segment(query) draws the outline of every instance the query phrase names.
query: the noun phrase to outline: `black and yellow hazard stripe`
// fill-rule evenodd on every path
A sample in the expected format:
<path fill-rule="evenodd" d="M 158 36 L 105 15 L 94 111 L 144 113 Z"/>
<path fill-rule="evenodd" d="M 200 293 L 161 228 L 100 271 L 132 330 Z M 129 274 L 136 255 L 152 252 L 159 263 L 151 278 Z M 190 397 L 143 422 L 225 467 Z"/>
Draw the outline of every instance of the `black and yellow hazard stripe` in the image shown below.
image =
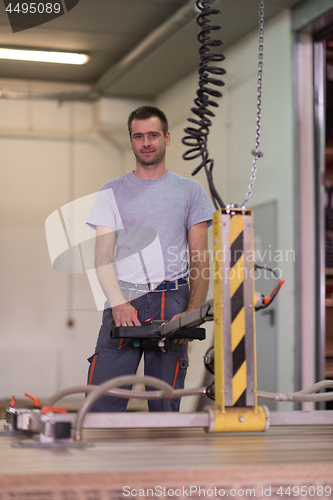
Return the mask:
<path fill-rule="evenodd" d="M 242 214 L 235 214 L 230 217 L 230 290 L 231 312 L 231 337 L 232 359 L 232 406 L 246 406 L 247 371 L 246 366 L 245 337 L 246 330 L 245 325 L 244 285 L 244 218 Z"/>

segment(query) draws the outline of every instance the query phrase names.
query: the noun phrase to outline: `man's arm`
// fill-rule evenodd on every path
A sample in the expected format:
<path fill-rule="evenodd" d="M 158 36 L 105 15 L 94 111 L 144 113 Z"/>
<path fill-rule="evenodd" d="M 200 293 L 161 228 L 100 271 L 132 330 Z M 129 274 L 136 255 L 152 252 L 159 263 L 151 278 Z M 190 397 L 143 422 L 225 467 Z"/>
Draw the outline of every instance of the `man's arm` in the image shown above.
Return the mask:
<path fill-rule="evenodd" d="M 209 266 L 208 243 L 208 229 L 207 222 L 203 222 L 191 226 L 188 231 L 188 239 L 190 259 L 190 293 L 186 312 L 192 311 L 198 308 L 205 302 L 209 286 L 210 273 Z"/>
<path fill-rule="evenodd" d="M 125 299 L 119 286 L 118 280 L 114 264 L 114 255 L 116 232 L 108 227 L 102 226 L 96 226 L 95 266 L 98 278 L 104 292 L 111 306 L 113 316 L 116 326 L 140 326 L 140 322 L 138 321 L 136 309 L 129 303 Z"/>
<path fill-rule="evenodd" d="M 173 319 L 194 310 L 198 308 L 205 302 L 209 286 L 210 273 L 209 268 L 208 243 L 208 229 L 207 222 L 203 222 L 191 226 L 188 231 L 188 240 L 190 260 L 190 291 L 188 303 L 186 311 L 173 317 Z M 178 339 L 178 343 L 187 343 L 189 339 Z"/>

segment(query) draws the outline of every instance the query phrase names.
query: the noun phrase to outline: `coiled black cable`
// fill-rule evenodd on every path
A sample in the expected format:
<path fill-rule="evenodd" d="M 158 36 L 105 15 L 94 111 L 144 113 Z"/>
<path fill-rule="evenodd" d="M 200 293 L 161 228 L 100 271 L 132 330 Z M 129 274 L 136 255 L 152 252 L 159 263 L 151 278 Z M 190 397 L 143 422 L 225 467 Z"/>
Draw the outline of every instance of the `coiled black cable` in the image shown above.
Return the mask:
<path fill-rule="evenodd" d="M 217 192 L 213 182 L 212 172 L 214 164 L 214 160 L 209 157 L 209 153 L 207 147 L 209 128 L 212 124 L 211 118 L 216 115 L 208 108 L 209 106 L 218 107 L 218 105 L 211 97 L 222 98 L 222 93 L 216 89 L 212 88 L 211 85 L 220 86 L 224 86 L 224 82 L 220 79 L 210 75 L 221 75 L 225 74 L 225 70 L 220 67 L 211 65 L 212 62 L 219 62 L 225 59 L 223 54 L 215 52 L 210 52 L 211 47 L 217 47 L 222 45 L 224 41 L 217 39 L 212 39 L 210 35 L 211 31 L 221 30 L 222 26 L 210 24 L 210 16 L 222 12 L 218 9 L 212 9 L 210 6 L 210 0 L 197 0 L 196 5 L 200 12 L 197 17 L 197 22 L 201 29 L 198 35 L 198 39 L 201 44 L 199 51 L 200 58 L 199 69 L 199 87 L 197 91 L 197 96 L 194 100 L 196 107 L 190 108 L 197 118 L 186 118 L 191 123 L 198 127 L 186 127 L 184 131 L 186 135 L 182 140 L 183 144 L 191 148 L 183 154 L 183 159 L 189 160 L 201 157 L 201 164 L 191 173 L 194 175 L 204 168 L 205 170 L 212 199 L 216 209 L 225 207 L 225 205 Z"/>

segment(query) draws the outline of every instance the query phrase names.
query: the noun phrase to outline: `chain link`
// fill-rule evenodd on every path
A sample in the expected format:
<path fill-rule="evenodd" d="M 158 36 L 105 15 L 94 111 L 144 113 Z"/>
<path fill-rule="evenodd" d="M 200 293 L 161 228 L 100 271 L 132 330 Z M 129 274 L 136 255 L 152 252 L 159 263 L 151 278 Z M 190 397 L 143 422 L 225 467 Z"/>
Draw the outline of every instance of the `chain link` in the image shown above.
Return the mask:
<path fill-rule="evenodd" d="M 259 3 L 259 57 L 258 70 L 257 105 L 256 132 L 256 139 L 255 148 L 251 152 L 254 156 L 252 171 L 250 182 L 245 198 L 242 204 L 244 208 L 252 194 L 253 189 L 256 178 L 258 159 L 264 155 L 259 149 L 260 143 L 261 114 L 261 102 L 262 80 L 263 56 L 263 45 L 264 37 L 263 39 L 264 27 L 264 3 L 263 1 Z"/>

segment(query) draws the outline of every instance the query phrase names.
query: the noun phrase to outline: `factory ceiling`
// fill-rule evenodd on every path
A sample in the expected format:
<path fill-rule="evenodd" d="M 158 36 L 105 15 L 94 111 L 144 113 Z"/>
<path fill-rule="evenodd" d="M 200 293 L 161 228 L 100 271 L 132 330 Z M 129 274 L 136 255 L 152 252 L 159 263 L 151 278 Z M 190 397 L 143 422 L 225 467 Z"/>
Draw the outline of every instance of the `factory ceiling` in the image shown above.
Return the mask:
<path fill-rule="evenodd" d="M 10 2 L 0 0 L 0 47 L 9 47 L 30 48 L 80 52 L 89 54 L 90 60 L 86 65 L 74 66 L 22 61 L 0 61 L 0 79 L 12 79 L 83 84 L 99 95 L 115 97 L 152 99 L 165 89 L 197 68 L 199 62 L 197 35 L 199 30 L 196 19 L 195 1 L 177 0 L 61 0 L 65 14 L 41 25 L 19 31 L 13 32 L 5 6 Z M 243 37 L 258 27 L 259 0 L 212 0 L 212 6 L 221 10 L 220 14 L 212 17 L 212 21 L 223 26 L 219 35 L 224 41 L 224 49 Z M 301 0 L 265 0 L 265 22 L 285 9 L 292 8 L 301 3 Z M 14 0 L 12 7 L 18 3 Z"/>

